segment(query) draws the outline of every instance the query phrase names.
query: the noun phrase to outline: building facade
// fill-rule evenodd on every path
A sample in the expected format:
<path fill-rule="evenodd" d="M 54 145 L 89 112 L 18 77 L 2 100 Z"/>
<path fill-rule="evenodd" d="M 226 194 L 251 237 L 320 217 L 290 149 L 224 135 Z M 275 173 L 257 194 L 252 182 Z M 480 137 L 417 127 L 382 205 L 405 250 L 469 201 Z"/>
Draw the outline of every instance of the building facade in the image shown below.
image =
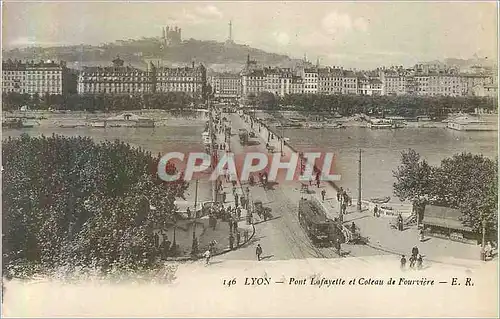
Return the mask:
<path fill-rule="evenodd" d="M 109 67 L 84 67 L 78 77 L 78 94 L 138 94 L 151 93 L 184 92 L 193 96 L 202 96 L 206 87 L 206 70 L 203 65 L 195 66 L 193 62 L 191 67 L 174 68 L 160 67 L 156 67 L 151 63 L 148 70 L 143 70 L 124 65 L 123 60 L 116 58 L 113 62 L 113 66 Z"/>
<path fill-rule="evenodd" d="M 316 94 L 318 93 L 319 79 L 318 68 L 304 68 L 301 75 L 303 79 L 304 85 L 304 93 L 307 94 Z"/>
<path fill-rule="evenodd" d="M 206 85 L 206 68 L 200 63 L 197 67 L 193 61 L 191 67 L 170 68 L 164 67 L 153 69 L 154 77 L 153 75 L 154 88 L 153 92 L 161 93 L 172 92 L 184 92 L 190 95 L 199 97 L 203 95 Z"/>
<path fill-rule="evenodd" d="M 211 75 L 208 81 L 212 88 L 215 98 L 222 101 L 230 101 L 239 99 L 242 95 L 242 79 L 239 74 L 229 73 L 217 73 Z"/>
<path fill-rule="evenodd" d="M 27 62 L 15 61 L 9 60 L 2 62 L 2 92 L 14 92 L 22 94 L 39 95 L 62 95 L 71 90 L 71 80 L 70 73 L 64 61 L 58 63 L 53 61 Z"/>
<path fill-rule="evenodd" d="M 113 66 L 109 67 L 84 67 L 78 77 L 78 94 L 140 94 L 153 92 L 154 72 L 146 71 L 124 65 L 124 61 L 118 58 L 113 61 Z"/>

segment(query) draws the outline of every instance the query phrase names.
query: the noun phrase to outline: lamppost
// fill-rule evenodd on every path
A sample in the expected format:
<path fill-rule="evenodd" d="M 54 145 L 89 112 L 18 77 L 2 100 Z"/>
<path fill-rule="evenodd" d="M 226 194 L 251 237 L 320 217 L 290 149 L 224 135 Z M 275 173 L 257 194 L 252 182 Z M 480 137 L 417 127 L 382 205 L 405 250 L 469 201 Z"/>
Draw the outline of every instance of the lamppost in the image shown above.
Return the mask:
<path fill-rule="evenodd" d="M 285 155 L 284 154 L 283 152 L 284 136 L 284 126 L 282 123 L 281 128 L 281 144 L 280 142 L 281 156 Z"/>
<path fill-rule="evenodd" d="M 196 224 L 198 215 L 197 208 L 198 185 L 199 180 L 197 179 L 196 178 L 195 195 L 194 210 L 193 227 L 193 231 L 192 236 L 193 234 L 192 253 L 193 255 L 197 254 L 198 248 L 198 242 L 196 236 Z"/>

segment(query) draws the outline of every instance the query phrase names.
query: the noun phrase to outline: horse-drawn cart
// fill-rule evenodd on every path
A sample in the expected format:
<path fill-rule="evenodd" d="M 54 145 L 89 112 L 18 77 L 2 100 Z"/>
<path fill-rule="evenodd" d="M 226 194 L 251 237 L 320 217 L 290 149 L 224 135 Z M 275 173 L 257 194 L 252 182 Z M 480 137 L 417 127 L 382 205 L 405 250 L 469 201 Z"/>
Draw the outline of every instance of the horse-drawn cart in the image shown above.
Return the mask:
<path fill-rule="evenodd" d="M 254 209 L 258 216 L 265 221 L 272 218 L 271 210 L 272 209 L 268 207 L 264 207 L 262 201 L 260 200 L 256 200 L 258 201 L 254 201 Z"/>

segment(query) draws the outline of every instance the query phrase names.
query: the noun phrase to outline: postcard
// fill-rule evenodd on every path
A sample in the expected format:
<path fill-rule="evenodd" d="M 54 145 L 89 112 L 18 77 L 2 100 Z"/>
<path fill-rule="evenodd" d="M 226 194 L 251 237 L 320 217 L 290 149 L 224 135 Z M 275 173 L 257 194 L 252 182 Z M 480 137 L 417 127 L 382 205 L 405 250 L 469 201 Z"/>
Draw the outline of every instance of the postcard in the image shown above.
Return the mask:
<path fill-rule="evenodd" d="M 2 317 L 498 317 L 498 4 L 494 1 L 473 2 L 209 1 L 3 1 L 2 6 L 2 209 Z"/>

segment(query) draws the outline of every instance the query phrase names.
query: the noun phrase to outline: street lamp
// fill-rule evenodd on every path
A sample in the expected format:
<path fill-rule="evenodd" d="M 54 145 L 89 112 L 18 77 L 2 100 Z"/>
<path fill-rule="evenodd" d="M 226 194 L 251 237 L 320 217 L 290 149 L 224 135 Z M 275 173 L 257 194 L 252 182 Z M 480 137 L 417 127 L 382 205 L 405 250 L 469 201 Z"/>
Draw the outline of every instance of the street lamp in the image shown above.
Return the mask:
<path fill-rule="evenodd" d="M 282 123 L 281 128 L 281 141 L 280 145 L 281 155 L 282 156 L 284 155 L 283 151 L 284 137 L 284 126 Z"/>

